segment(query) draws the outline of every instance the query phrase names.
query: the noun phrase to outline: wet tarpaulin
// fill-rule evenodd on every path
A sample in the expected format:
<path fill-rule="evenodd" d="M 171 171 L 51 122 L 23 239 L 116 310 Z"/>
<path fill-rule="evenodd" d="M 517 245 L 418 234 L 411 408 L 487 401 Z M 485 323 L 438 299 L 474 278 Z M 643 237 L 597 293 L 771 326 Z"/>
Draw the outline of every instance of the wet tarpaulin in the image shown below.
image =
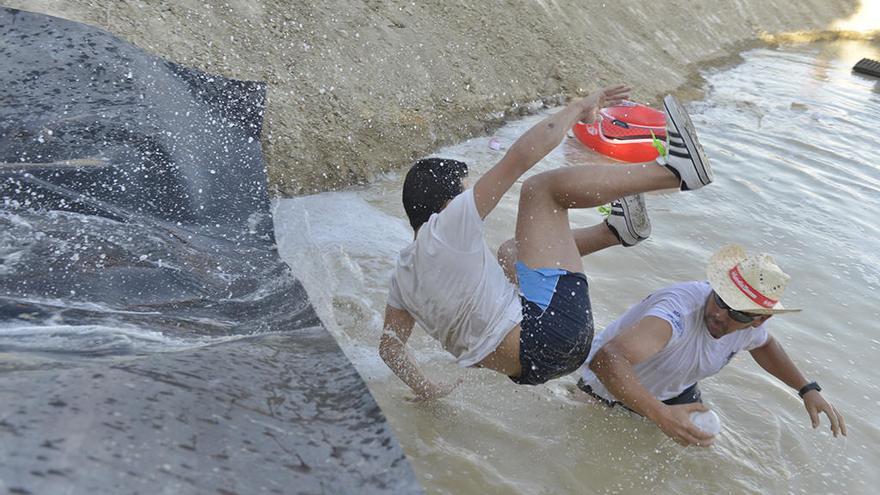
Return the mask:
<path fill-rule="evenodd" d="M 189 69 L 149 54 L 99 29 L 55 18 L 0 7 L 0 379 L 0 491 L 16 493 L 404 493 L 421 491 L 386 421 L 360 377 L 319 320 L 303 288 L 280 259 L 275 246 L 260 141 L 265 90 L 261 83 L 235 81 Z"/>

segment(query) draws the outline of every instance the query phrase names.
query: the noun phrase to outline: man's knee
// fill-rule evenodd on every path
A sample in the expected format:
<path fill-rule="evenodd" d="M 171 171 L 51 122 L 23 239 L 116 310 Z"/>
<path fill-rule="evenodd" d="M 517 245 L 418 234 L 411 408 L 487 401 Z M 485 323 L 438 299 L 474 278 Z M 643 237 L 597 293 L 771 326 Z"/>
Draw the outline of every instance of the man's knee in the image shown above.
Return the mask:
<path fill-rule="evenodd" d="M 537 174 L 528 178 L 523 182 L 521 190 L 521 198 L 532 198 L 547 195 L 549 188 L 548 179 L 545 174 Z"/>
<path fill-rule="evenodd" d="M 530 177 L 524 181 L 522 187 L 520 195 L 520 203 L 521 209 L 524 204 L 539 208 L 550 208 L 554 210 L 561 208 L 569 208 L 565 203 L 564 198 L 561 198 L 558 193 L 559 188 L 557 182 L 558 178 L 549 172 L 545 172 Z"/>

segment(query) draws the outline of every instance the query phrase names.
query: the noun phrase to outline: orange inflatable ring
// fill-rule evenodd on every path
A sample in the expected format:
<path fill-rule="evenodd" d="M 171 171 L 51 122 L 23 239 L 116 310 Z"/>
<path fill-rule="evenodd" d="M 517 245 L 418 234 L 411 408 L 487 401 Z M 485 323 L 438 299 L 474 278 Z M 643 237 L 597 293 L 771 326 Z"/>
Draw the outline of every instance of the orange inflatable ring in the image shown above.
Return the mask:
<path fill-rule="evenodd" d="M 662 112 L 641 104 L 627 101 L 620 105 L 601 109 L 597 119 L 592 125 L 579 122 L 573 126 L 573 133 L 583 144 L 599 153 L 624 162 L 638 163 L 652 161 L 659 155 L 653 144 L 652 134 L 662 141 L 666 140 L 665 116 Z"/>

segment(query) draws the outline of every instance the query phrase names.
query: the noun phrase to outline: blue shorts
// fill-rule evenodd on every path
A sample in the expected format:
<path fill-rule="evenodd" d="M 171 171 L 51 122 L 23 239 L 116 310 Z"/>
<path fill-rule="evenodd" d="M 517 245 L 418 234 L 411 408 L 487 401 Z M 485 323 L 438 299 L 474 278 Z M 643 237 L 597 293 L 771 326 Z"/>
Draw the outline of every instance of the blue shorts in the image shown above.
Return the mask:
<path fill-rule="evenodd" d="M 583 273 L 576 273 L 558 269 L 531 269 L 519 261 L 516 266 L 520 288 L 523 318 L 521 322 L 520 351 L 521 374 L 517 377 L 510 377 L 515 383 L 533 385 L 541 384 L 575 371 L 584 363 L 589 353 L 594 331 L 587 279 Z"/>

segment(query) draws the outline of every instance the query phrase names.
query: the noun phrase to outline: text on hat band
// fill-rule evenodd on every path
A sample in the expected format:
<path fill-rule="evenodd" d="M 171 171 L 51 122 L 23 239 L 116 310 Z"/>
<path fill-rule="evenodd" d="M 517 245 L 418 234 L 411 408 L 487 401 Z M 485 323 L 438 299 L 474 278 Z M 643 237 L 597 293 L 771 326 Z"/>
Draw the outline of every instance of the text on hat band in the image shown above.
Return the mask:
<path fill-rule="evenodd" d="M 765 296 L 751 286 L 741 275 L 738 264 L 728 271 L 729 276 L 731 280 L 743 294 L 753 302 L 765 308 L 772 308 L 777 304 L 778 300 L 771 299 Z"/>

